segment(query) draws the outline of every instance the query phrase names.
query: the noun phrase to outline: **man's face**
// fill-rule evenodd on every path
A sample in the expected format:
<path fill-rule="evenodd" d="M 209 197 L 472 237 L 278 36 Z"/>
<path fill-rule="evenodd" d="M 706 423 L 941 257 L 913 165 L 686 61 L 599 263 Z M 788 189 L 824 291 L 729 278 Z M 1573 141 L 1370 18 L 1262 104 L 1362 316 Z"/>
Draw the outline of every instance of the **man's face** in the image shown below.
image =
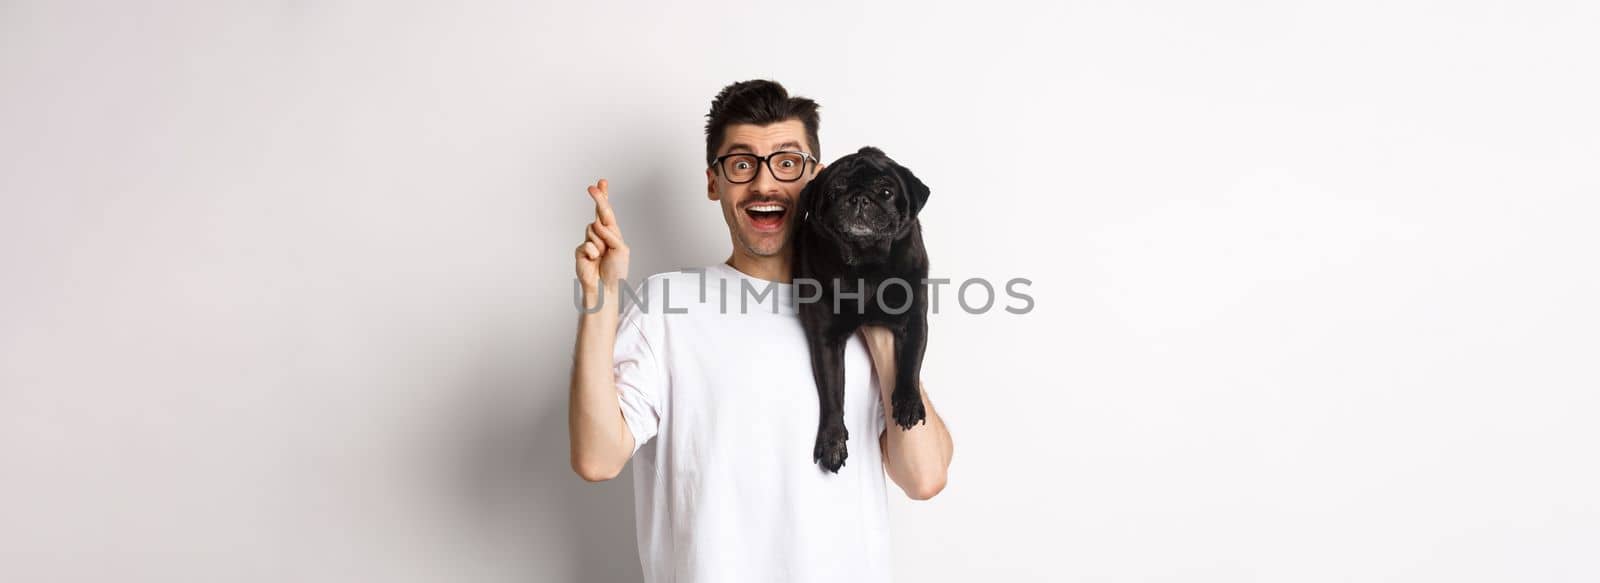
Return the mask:
<path fill-rule="evenodd" d="M 707 173 L 709 199 L 720 202 L 735 248 L 758 258 L 788 253 L 799 193 L 821 168 L 820 163 L 803 171 L 798 179 L 787 183 L 776 179 L 767 165 L 758 163 L 759 169 L 754 179 L 742 184 L 734 183 L 717 168 L 708 168 Z M 767 125 L 733 124 L 725 128 L 724 140 L 717 153 L 718 157 L 732 153 L 747 153 L 762 157 L 781 151 L 802 152 L 814 155 L 807 143 L 804 125 L 797 119 Z"/>

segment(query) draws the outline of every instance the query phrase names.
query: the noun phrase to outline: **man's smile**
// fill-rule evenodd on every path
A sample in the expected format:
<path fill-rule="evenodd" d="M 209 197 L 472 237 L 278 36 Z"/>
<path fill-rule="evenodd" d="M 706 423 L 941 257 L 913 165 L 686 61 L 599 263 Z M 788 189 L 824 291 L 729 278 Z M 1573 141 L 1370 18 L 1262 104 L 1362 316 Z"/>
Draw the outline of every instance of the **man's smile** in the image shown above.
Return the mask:
<path fill-rule="evenodd" d="M 745 205 L 744 211 L 754 229 L 763 232 L 775 232 L 782 229 L 789 211 L 789 207 L 783 203 L 764 201 Z"/>

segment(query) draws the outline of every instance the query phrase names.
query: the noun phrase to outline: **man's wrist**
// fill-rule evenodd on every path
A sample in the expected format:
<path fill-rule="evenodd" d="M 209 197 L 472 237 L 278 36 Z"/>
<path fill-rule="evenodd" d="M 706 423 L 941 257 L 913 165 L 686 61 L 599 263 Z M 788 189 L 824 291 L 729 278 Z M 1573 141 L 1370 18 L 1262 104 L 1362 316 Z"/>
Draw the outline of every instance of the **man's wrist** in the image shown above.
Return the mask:
<path fill-rule="evenodd" d="M 610 315 L 614 316 L 619 313 L 619 295 L 615 284 L 608 284 L 591 286 L 580 283 L 580 295 L 582 308 L 579 316 L 585 319 L 597 315 Z"/>

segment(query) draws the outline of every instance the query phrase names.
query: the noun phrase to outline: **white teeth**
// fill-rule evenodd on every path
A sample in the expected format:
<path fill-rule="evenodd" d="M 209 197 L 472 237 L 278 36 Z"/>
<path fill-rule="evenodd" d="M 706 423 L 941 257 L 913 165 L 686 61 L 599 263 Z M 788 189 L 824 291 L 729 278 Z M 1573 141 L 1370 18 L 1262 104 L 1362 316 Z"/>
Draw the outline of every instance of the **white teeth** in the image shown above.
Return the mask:
<path fill-rule="evenodd" d="M 762 212 L 771 212 L 783 210 L 783 207 L 778 205 L 755 205 L 747 208 L 748 210 Z"/>

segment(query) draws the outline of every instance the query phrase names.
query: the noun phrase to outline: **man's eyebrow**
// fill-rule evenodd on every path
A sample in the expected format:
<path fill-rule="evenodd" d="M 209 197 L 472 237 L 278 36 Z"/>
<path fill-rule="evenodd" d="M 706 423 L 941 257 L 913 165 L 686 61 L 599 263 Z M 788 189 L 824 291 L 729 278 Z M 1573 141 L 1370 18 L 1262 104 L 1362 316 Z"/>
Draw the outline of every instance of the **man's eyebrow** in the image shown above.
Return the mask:
<path fill-rule="evenodd" d="M 779 144 L 772 151 L 804 150 L 804 147 L 798 142 L 790 140 Z M 748 144 L 742 143 L 734 143 L 728 146 L 726 153 L 733 153 L 737 151 L 752 153 L 756 151 Z"/>

